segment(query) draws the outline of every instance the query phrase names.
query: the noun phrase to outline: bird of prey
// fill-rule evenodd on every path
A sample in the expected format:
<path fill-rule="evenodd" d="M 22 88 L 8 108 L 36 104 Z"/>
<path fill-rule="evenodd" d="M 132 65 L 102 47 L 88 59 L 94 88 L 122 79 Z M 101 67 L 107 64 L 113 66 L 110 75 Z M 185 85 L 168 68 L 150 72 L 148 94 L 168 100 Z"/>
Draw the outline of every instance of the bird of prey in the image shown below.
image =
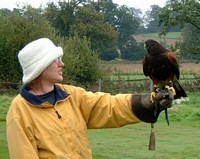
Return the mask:
<path fill-rule="evenodd" d="M 177 99 L 183 97 L 187 97 L 187 95 L 183 88 L 181 86 L 178 80 L 180 77 L 180 73 L 179 66 L 175 53 L 171 51 L 166 49 L 162 46 L 156 41 L 152 39 L 150 39 L 145 41 L 145 47 L 147 50 L 148 54 L 146 54 L 143 60 L 143 72 L 145 76 L 149 76 L 152 79 L 153 83 L 154 90 L 152 93 L 151 97 L 156 96 L 152 94 L 155 93 L 157 89 L 170 89 L 174 94 L 174 99 Z M 166 118 L 168 121 L 167 117 L 166 115 Z M 153 100 L 153 98 L 150 99 Z M 166 114 L 167 116 L 167 111 Z"/>

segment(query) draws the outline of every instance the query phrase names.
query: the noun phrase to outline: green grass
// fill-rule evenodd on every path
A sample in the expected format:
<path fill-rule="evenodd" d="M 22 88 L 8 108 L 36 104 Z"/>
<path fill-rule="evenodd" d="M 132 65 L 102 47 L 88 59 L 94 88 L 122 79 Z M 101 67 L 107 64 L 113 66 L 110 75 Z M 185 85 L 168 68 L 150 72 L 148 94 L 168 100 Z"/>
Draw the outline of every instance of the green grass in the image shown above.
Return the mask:
<path fill-rule="evenodd" d="M 6 135 L 6 131 L 5 128 L 6 130 L 6 125 L 5 121 L 0 121 L 0 159 L 9 159 L 8 149 L 7 146 Z"/>
<path fill-rule="evenodd" d="M 113 74 L 110 76 L 110 80 L 130 80 L 145 79 L 149 79 L 149 77 L 145 77 L 144 74 L 141 73 L 140 75 L 140 73 L 136 74 L 137 73 L 131 74 L 127 74 L 119 73 L 117 74 Z"/>
<path fill-rule="evenodd" d="M 118 73 L 110 75 L 110 80 L 130 80 L 145 79 L 149 79 L 149 77 L 147 77 L 142 73 L 132 73 L 134 74 L 126 73 Z M 195 78 L 196 74 L 187 73 L 187 72 L 183 74 L 180 74 L 180 79 L 189 78 Z"/>
<path fill-rule="evenodd" d="M 170 32 L 166 34 L 165 38 L 170 39 L 176 39 L 181 37 L 181 32 Z M 141 34 L 141 36 L 146 37 L 159 38 L 159 34 L 157 33 L 149 33 L 147 34 Z"/>
<path fill-rule="evenodd" d="M 0 95 L 0 121 L 5 121 L 6 115 L 7 112 L 12 99 L 13 99 L 13 96 L 11 95 Z"/>
<path fill-rule="evenodd" d="M 159 159 L 186 159 L 190 158 L 195 159 L 199 159 L 200 157 L 199 145 L 200 141 L 200 121 L 192 122 L 171 122 L 169 127 L 165 122 L 161 121 L 155 124 L 156 148 L 156 150 L 152 151 L 148 150 L 148 146 L 150 131 L 150 124 L 144 123 L 139 123 L 135 125 L 129 125 L 122 128 L 117 129 L 99 130 L 90 130 L 89 132 L 93 153 L 94 159 L 146 159 L 150 158 Z"/>
<path fill-rule="evenodd" d="M 9 108 L 10 104 L 12 100 L 16 94 L 14 92 L 14 95 L 9 93 L 10 94 L 0 95 L 0 159 L 9 159 L 8 148 L 7 149 L 6 133 L 6 124 L 5 119 L 6 121 L 6 115 Z"/>
<path fill-rule="evenodd" d="M 165 120 L 164 113 L 162 112 L 157 123 L 155 124 L 156 146 L 156 150 L 152 151 L 148 150 L 148 146 L 150 131 L 150 124 L 144 123 L 143 122 L 136 124 L 132 125 L 128 125 L 121 128 L 107 129 L 89 130 L 89 137 L 93 153 L 93 159 L 146 159 L 150 158 L 155 159 L 186 159 L 190 158 L 195 159 L 199 159 L 200 157 L 199 145 L 200 141 L 200 97 L 199 99 L 200 93 L 196 92 L 197 93 L 188 93 L 189 97 L 189 101 L 184 102 L 180 104 L 174 104 L 172 108 L 168 109 L 170 124 L 168 127 Z M 5 125 L 5 119 L 0 121 L 0 159 L 9 159 L 8 151 L 7 147 Z M 5 95 L 3 97 L 1 94 L 0 99 L 1 103 L 0 106 L 1 114 L 4 118 L 13 97 Z"/>

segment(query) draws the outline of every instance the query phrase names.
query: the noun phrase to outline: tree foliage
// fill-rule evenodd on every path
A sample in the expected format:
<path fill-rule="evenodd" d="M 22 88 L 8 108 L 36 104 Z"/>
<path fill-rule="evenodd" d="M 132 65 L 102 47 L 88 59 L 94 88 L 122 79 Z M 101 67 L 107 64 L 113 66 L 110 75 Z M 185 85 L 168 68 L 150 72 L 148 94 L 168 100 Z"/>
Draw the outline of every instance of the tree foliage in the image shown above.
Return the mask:
<path fill-rule="evenodd" d="M 117 12 L 116 13 L 116 20 L 114 25 L 117 30 L 119 33 L 119 48 L 123 47 L 134 33 L 136 33 L 136 32 L 140 25 L 140 19 L 139 21 L 138 16 L 135 16 L 135 10 L 127 7 L 128 6 L 122 6 L 120 7 L 119 7 Z"/>
<path fill-rule="evenodd" d="M 70 36 L 71 26 L 75 21 L 75 17 L 74 13 L 76 9 L 74 2 L 73 5 L 64 1 L 59 1 L 57 6 L 54 2 L 50 2 L 48 3 L 46 8 L 45 9 L 45 15 L 47 18 L 47 19 L 51 25 L 51 26 L 55 28 L 58 34 L 65 37 L 69 37 Z"/>
<path fill-rule="evenodd" d="M 80 36 L 86 36 L 89 40 L 90 38 L 92 49 L 94 50 L 98 50 L 98 51 L 100 54 L 100 59 L 105 60 L 109 60 L 107 54 L 109 52 L 115 51 L 117 49 L 118 35 L 118 34 L 110 24 L 106 22 L 104 22 L 104 17 L 101 13 L 94 11 L 93 10 L 91 7 L 85 7 L 87 6 L 80 8 L 76 15 L 77 23 L 72 26 L 72 33 L 74 32 L 78 32 Z"/>
<path fill-rule="evenodd" d="M 141 24 L 141 20 L 138 15 L 138 10 L 124 6 L 119 7 L 118 5 L 113 3 L 112 0 L 98 0 L 97 2 L 93 1 L 86 3 L 86 1 L 78 1 L 80 3 L 75 3 L 76 1 L 60 1 L 57 5 L 52 2 L 48 4 L 48 6 L 46 9 L 46 14 L 48 19 L 52 25 L 59 32 L 61 36 L 69 37 L 69 36 L 73 35 L 73 32 L 78 32 L 80 36 L 85 36 L 90 39 L 92 48 L 96 50 L 100 53 L 99 57 L 103 60 L 112 60 L 118 57 L 117 50 L 122 48 L 130 38 L 137 30 Z"/>
<path fill-rule="evenodd" d="M 164 28 L 163 33 L 167 32 L 171 27 L 176 25 L 180 27 L 180 28 L 184 28 L 186 24 L 190 24 L 191 25 L 197 29 L 200 30 L 200 17 L 199 19 L 200 13 L 200 4 L 199 0 L 168 0 L 167 4 L 162 10 L 159 17 L 160 19 L 159 24 L 164 24 Z"/>
<path fill-rule="evenodd" d="M 64 71 L 64 76 L 65 80 L 70 81 L 74 81 L 82 83 L 85 82 L 92 82 L 96 81 L 101 78 L 102 74 L 102 70 L 100 69 L 99 60 L 96 52 L 92 51 L 90 42 L 86 37 L 80 38 L 77 33 L 74 36 L 69 38 L 66 42 L 64 49 L 65 52 L 64 57 L 65 66 Z"/>
<path fill-rule="evenodd" d="M 122 47 L 121 52 L 121 58 L 123 59 L 130 60 L 134 60 L 132 61 L 136 60 L 139 61 L 143 60 L 144 56 L 145 56 L 146 52 L 144 49 L 144 44 L 142 43 L 137 43 L 135 39 L 134 38 L 130 38 L 130 40 L 128 40 L 126 44 Z"/>
<path fill-rule="evenodd" d="M 20 9 L 15 9 L 12 13 L 4 10 L 1 12 L 0 19 L 1 26 L 0 27 L 0 53 L 2 58 L 0 60 L 0 69 L 2 70 L 0 74 L 0 81 L 18 82 L 21 80 L 22 74 L 20 66 L 18 62 L 17 55 L 20 50 L 28 43 L 36 39 L 43 37 L 49 38 L 57 44 L 62 45 L 64 49 L 67 53 L 65 55 L 64 61 L 66 65 L 65 73 L 66 80 L 74 81 L 79 82 L 84 82 L 95 81 L 101 78 L 102 73 L 99 65 L 98 53 L 92 50 L 91 44 L 89 40 L 83 35 L 80 37 L 75 33 L 66 41 L 67 38 L 63 38 L 57 35 L 53 27 L 49 23 L 41 8 L 37 9 L 33 8 L 30 6 L 25 6 Z"/>
<path fill-rule="evenodd" d="M 0 80 L 2 81 L 6 81 L 19 82 L 21 78 L 21 70 L 18 62 L 17 55 L 20 49 L 21 49 L 29 42 L 37 38 L 44 36 L 49 37 L 53 37 L 54 33 L 54 29 L 49 25 L 47 20 L 45 20 L 42 16 L 42 11 L 39 9 L 35 9 L 30 6 L 28 6 L 21 9 L 16 9 L 12 12 L 5 12 L 5 10 L 2 10 L 0 16 L 0 50 L 0 54 L 2 58 L 0 58 L 0 70 L 1 68 L 0 76 Z"/>
<path fill-rule="evenodd" d="M 69 37 L 75 33 L 78 32 L 80 36 L 86 36 L 91 42 L 92 48 L 99 51 L 100 55 L 100 58 L 106 60 L 106 56 L 105 54 L 111 50 L 116 50 L 117 46 L 118 34 L 111 26 L 109 23 L 105 23 L 103 14 L 97 11 L 97 9 L 96 5 L 90 4 L 86 5 L 84 1 L 79 1 L 81 2 L 83 6 L 76 5 L 79 3 L 74 3 L 74 1 L 67 2 L 65 1 L 61 2 L 61 0 L 57 5 L 53 3 L 49 3 L 47 8 L 46 9 L 46 15 L 48 19 L 52 25 L 58 32 L 61 36 Z"/>
<path fill-rule="evenodd" d="M 136 54 L 141 51 L 139 46 L 137 45 L 135 40 L 134 40 L 132 35 L 135 34 L 141 25 L 142 21 L 139 15 L 141 13 L 138 9 L 132 8 L 130 8 L 124 5 L 123 6 L 119 6 L 116 4 L 112 3 L 112 1 L 101 1 L 103 6 L 102 12 L 104 13 L 105 20 L 111 24 L 119 34 L 118 46 L 118 50 L 115 51 L 116 55 L 118 54 L 119 58 L 130 60 L 139 60 L 136 58 L 127 58 L 130 57 L 134 57 L 131 55 Z M 130 48 L 135 48 L 131 50 L 133 51 L 137 51 L 133 53 L 130 50 Z M 128 45 L 130 47 L 127 47 L 127 43 Z M 120 53 L 117 52 L 119 51 Z"/>
<path fill-rule="evenodd" d="M 181 44 L 181 52 L 183 58 L 184 56 L 184 59 L 199 60 L 200 60 L 200 30 L 197 29 L 193 26 L 188 24 L 188 25 L 185 26 L 183 30 L 183 42 Z"/>
<path fill-rule="evenodd" d="M 161 9 L 162 8 L 157 5 L 152 5 L 151 8 L 151 10 L 145 12 L 145 16 L 146 26 L 148 28 L 148 32 L 151 33 L 156 33 L 160 30 L 159 25 L 159 14 Z"/>
<path fill-rule="evenodd" d="M 167 5 L 163 8 L 159 16 L 161 21 L 158 23 L 164 25 L 164 28 L 161 34 L 166 34 L 172 26 L 177 26 L 183 29 L 183 42 L 181 46 L 181 53 L 184 57 L 188 57 L 191 59 L 195 59 L 199 56 L 200 50 L 200 17 L 199 19 L 200 13 L 200 4 L 199 0 L 168 0 L 168 1 Z"/>

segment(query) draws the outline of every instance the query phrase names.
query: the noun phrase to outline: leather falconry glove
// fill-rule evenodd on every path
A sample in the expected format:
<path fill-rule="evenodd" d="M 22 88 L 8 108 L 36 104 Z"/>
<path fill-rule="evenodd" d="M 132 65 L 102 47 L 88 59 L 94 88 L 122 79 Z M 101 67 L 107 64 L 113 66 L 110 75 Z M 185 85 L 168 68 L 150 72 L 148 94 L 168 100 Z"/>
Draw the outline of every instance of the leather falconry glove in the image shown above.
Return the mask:
<path fill-rule="evenodd" d="M 150 94 L 136 94 L 132 95 L 132 110 L 135 115 L 142 121 L 149 123 L 154 123 L 156 122 L 161 111 L 171 107 L 172 105 L 172 100 L 174 99 L 174 95 L 172 91 L 168 90 L 164 89 L 166 90 L 160 90 L 156 95 L 154 102 L 153 103 L 150 99 Z"/>

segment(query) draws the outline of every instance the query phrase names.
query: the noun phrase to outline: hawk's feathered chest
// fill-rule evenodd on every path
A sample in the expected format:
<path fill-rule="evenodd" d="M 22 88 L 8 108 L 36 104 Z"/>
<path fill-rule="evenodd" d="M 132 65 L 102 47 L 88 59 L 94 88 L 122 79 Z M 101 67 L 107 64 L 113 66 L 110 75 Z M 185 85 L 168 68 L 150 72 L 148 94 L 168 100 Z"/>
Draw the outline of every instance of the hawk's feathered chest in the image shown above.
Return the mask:
<path fill-rule="evenodd" d="M 174 69 L 174 67 L 171 63 L 168 58 L 168 52 L 164 53 L 158 54 L 149 55 L 149 54 L 145 56 L 144 61 L 143 70 L 145 75 L 151 77 L 149 78 L 154 78 L 160 81 L 161 80 L 166 80 L 170 77 L 174 76 L 176 73 Z"/>

